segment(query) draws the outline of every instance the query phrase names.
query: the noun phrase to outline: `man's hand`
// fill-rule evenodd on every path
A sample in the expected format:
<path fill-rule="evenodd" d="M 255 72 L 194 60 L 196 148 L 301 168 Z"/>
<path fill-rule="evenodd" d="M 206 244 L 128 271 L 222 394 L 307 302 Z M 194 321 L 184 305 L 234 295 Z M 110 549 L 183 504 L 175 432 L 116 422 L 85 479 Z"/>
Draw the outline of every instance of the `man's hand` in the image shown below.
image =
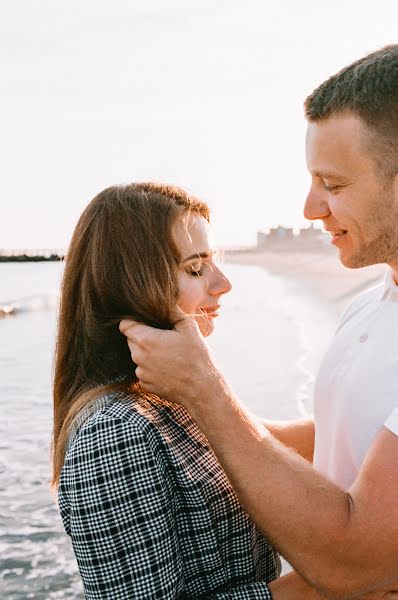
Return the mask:
<path fill-rule="evenodd" d="M 222 377 L 213 364 L 210 356 L 209 349 L 194 319 L 185 315 L 182 311 L 178 311 L 175 327 L 171 330 L 162 330 L 150 327 L 143 324 L 128 320 L 123 320 L 119 326 L 120 332 L 127 337 L 128 344 L 133 362 L 137 365 L 136 374 L 140 383 L 146 391 L 156 394 L 168 400 L 182 404 L 188 408 L 190 403 L 208 397 L 209 386 L 216 386 Z"/>

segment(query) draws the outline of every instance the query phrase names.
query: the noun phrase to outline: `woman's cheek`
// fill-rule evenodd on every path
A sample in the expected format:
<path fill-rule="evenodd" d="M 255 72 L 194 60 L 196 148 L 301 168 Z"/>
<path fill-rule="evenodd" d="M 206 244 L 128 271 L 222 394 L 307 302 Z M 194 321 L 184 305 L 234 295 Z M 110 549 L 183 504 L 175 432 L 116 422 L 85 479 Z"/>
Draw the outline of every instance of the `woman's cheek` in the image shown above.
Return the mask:
<path fill-rule="evenodd" d="M 181 309 L 187 314 L 191 314 L 192 315 L 198 313 L 198 308 L 201 304 L 202 296 L 201 289 L 195 281 L 187 281 L 184 277 L 184 280 L 180 280 L 180 295 L 178 304 Z"/>

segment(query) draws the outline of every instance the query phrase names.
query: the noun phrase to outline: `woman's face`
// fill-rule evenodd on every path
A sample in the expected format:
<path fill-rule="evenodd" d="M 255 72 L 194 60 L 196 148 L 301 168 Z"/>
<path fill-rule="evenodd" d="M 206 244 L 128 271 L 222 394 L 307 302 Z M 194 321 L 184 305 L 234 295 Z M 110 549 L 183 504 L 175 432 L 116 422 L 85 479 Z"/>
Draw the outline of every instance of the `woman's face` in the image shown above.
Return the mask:
<path fill-rule="evenodd" d="M 176 223 L 174 229 L 174 237 L 180 251 L 182 259 L 178 275 L 178 280 L 180 293 L 178 305 L 185 313 L 191 315 L 197 323 L 203 336 L 207 336 L 211 334 L 214 328 L 214 318 L 218 316 L 221 296 L 230 291 L 232 286 L 227 278 L 216 265 L 214 261 L 214 253 L 209 222 L 203 217 L 196 214 L 189 214 Z"/>

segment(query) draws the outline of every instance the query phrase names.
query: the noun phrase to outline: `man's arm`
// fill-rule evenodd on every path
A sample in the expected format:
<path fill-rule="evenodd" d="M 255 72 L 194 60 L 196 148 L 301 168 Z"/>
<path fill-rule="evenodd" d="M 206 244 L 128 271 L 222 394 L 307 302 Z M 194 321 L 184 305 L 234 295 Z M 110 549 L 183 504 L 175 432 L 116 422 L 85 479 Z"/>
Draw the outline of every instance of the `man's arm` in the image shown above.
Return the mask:
<path fill-rule="evenodd" d="M 209 401 L 192 403 L 188 407 L 199 426 L 205 433 L 225 470 L 242 505 L 270 541 L 295 568 L 309 584 L 329 598 L 353 598 L 369 593 L 393 589 L 398 576 L 398 437 L 385 429 L 379 434 L 352 489 L 347 494 L 317 472 L 304 460 L 286 448 L 265 431 L 243 410 L 224 385 L 212 389 L 207 385 L 201 396 Z"/>
<path fill-rule="evenodd" d="M 324 600 L 328 597 L 322 595 L 313 588 L 308 585 L 306 581 L 295 572 L 290 572 L 290 573 L 271 582 L 268 587 L 272 594 L 273 600 Z M 398 596 L 393 592 L 391 593 L 382 591 L 363 595 L 355 597 L 358 600 L 396 600 Z"/>
<path fill-rule="evenodd" d="M 272 594 L 272 600 L 324 600 L 326 597 L 322 595 L 313 588 L 301 577 L 295 572 L 290 572 L 290 573 L 271 582 L 268 586 L 269 590 Z"/>
<path fill-rule="evenodd" d="M 315 434 L 314 422 L 312 418 L 310 419 L 302 419 L 291 421 L 282 421 L 262 420 L 263 425 L 269 430 L 276 439 L 299 454 L 308 461 L 312 463 L 313 459 Z"/>
<path fill-rule="evenodd" d="M 310 585 L 329 598 L 347 599 L 394 588 L 394 580 L 398 580 L 398 437 L 385 429 L 379 434 L 352 489 L 346 493 L 313 469 L 305 460 L 281 444 L 240 405 L 229 386 L 214 365 L 205 342 L 192 319 L 181 319 L 173 331 L 159 331 L 140 325 L 122 322 L 120 330 L 128 335 L 133 361 L 139 366 L 135 372 L 146 389 L 184 405 L 205 433 L 225 470 L 244 508 L 272 543 Z"/>

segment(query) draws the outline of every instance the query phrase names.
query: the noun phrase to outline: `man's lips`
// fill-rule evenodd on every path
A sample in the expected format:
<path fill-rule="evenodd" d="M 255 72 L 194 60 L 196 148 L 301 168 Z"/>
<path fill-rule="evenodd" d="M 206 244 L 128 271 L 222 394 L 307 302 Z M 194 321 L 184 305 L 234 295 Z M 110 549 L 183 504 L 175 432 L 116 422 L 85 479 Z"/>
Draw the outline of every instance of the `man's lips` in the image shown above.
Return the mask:
<path fill-rule="evenodd" d="M 345 236 L 348 232 L 347 230 L 337 229 L 336 230 L 326 229 L 326 230 L 332 237 L 332 243 L 338 242 L 339 240 Z"/>

